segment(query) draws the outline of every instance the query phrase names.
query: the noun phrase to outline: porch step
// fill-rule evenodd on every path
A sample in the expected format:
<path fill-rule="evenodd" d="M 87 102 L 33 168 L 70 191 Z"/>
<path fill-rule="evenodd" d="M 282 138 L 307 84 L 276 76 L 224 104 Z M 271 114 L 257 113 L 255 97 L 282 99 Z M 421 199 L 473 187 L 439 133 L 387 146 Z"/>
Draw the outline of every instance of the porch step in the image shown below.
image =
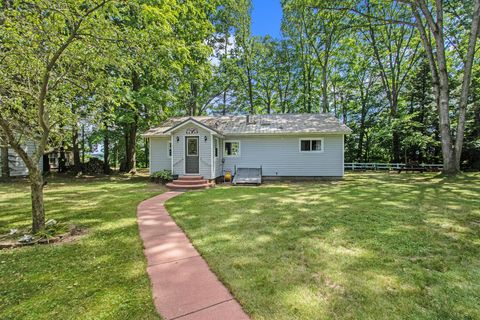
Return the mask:
<path fill-rule="evenodd" d="M 168 183 L 166 185 L 169 189 L 176 190 L 187 190 L 204 189 L 209 188 L 213 186 L 213 184 L 206 182 L 208 183 L 202 183 L 191 185 L 182 185 L 176 184 L 176 181 L 172 181 L 174 182 Z"/>
<path fill-rule="evenodd" d="M 215 184 L 208 181 L 201 176 L 180 176 L 178 179 L 166 184 L 166 185 L 169 189 L 176 190 L 186 190 L 203 189 L 211 187 Z"/>
<path fill-rule="evenodd" d="M 188 186 L 191 185 L 196 185 L 206 183 L 208 183 L 208 180 L 202 179 L 203 180 L 198 179 L 192 180 L 182 180 L 178 179 L 180 180 L 174 180 L 174 183 L 178 185 Z"/>
<path fill-rule="evenodd" d="M 186 175 L 184 176 L 179 176 L 178 180 L 190 180 L 188 181 L 195 180 L 203 180 L 203 176 L 194 176 Z"/>

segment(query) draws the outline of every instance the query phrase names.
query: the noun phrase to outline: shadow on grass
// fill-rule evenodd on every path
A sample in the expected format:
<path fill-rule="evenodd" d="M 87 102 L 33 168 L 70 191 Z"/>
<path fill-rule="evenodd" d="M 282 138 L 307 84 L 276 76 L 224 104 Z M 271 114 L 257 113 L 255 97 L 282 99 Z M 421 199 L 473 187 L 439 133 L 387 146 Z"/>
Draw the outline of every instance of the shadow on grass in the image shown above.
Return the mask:
<path fill-rule="evenodd" d="M 480 297 L 476 292 L 480 284 L 477 268 L 480 264 L 479 251 L 480 219 L 480 180 L 478 175 L 467 175 L 454 178 L 431 175 L 354 174 L 346 176 L 343 181 L 320 183 L 277 183 L 260 187 L 221 187 L 201 193 L 188 193 L 167 202 L 168 209 L 215 271 L 239 299 L 253 317 L 281 319 L 362 318 L 480 318 L 478 306 Z"/>
<path fill-rule="evenodd" d="M 141 201 L 164 191 L 163 187 L 148 184 L 144 178 L 106 178 L 91 180 L 76 180 L 69 183 L 65 181 L 50 181 L 45 191 L 47 217 L 88 227 L 89 232 L 87 236 L 73 243 L 50 246 L 37 246 L 12 250 L 0 250 L 0 318 L 5 319 L 99 318 L 112 319 L 158 319 L 152 300 L 143 252 L 136 222 L 136 206 Z M 28 189 L 22 182 L 0 185 L 0 229 L 29 226 L 30 208 Z"/>

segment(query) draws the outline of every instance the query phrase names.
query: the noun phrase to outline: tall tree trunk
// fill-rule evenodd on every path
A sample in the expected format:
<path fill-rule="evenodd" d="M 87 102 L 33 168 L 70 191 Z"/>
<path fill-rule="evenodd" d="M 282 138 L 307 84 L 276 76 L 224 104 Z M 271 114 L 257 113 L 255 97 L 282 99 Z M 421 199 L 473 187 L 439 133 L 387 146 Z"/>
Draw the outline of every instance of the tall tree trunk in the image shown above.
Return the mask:
<path fill-rule="evenodd" d="M 190 106 L 189 110 L 190 116 L 196 116 L 198 111 L 198 100 L 197 102 L 198 96 L 198 90 L 197 85 L 192 83 L 191 86 L 191 95 Z"/>
<path fill-rule="evenodd" d="M 77 173 L 81 172 L 82 170 L 80 155 L 80 149 L 78 143 L 78 127 L 75 125 L 72 130 L 72 149 L 73 153 L 74 171 Z"/>
<path fill-rule="evenodd" d="M 471 82 L 472 70 L 476 48 L 477 39 L 480 35 L 480 0 L 474 2 L 472 25 L 470 32 L 469 43 L 464 71 L 464 77 L 463 77 L 461 94 L 459 110 L 457 131 L 455 145 L 455 160 L 456 170 L 460 172 L 460 164 L 465 130 L 466 112 Z"/>
<path fill-rule="evenodd" d="M 65 143 L 63 139 L 62 140 L 61 145 L 59 153 L 58 164 L 58 170 L 60 173 L 66 171 L 66 160 L 65 147 Z"/>
<path fill-rule="evenodd" d="M 109 128 L 107 124 L 104 124 L 105 128 L 103 143 L 104 159 L 103 170 L 104 174 L 109 174 L 111 173 L 110 164 L 110 156 L 109 151 L 110 147 L 109 142 Z"/>
<path fill-rule="evenodd" d="M 366 105 L 366 101 L 363 101 L 362 103 L 361 116 L 360 123 L 359 138 L 357 152 L 357 161 L 361 162 L 363 158 L 363 149 L 365 129 L 365 125 L 366 109 L 367 109 Z"/>
<path fill-rule="evenodd" d="M 138 122 L 139 116 L 137 110 L 135 110 L 133 116 L 133 121 L 126 126 L 127 128 L 125 135 L 126 158 L 124 172 L 136 173 L 136 139 L 138 127 Z M 140 91 L 141 85 L 141 81 L 139 76 L 136 71 L 132 71 L 132 90 L 136 92 Z"/>
<path fill-rule="evenodd" d="M 449 105 L 448 78 L 444 76 L 438 89 L 439 93 L 439 102 L 438 106 L 439 110 L 439 129 L 441 140 L 443 163 L 443 172 L 447 174 L 453 174 L 457 173 L 458 167 L 455 161 L 455 150 L 453 149 L 452 138 L 450 130 Z"/>
<path fill-rule="evenodd" d="M 225 116 L 226 114 L 226 108 L 227 110 L 226 106 L 227 94 L 226 89 L 223 93 L 223 99 L 222 114 L 223 115 Z"/>
<path fill-rule="evenodd" d="M 144 143 L 144 148 L 145 160 L 144 158 L 145 162 L 145 164 L 148 168 L 149 162 L 149 158 L 150 160 L 149 153 L 150 155 L 149 147 L 149 143 L 148 139 L 143 139 Z"/>
<path fill-rule="evenodd" d="M 248 88 L 248 95 L 250 107 L 250 114 L 254 114 L 255 113 L 253 97 L 253 85 L 252 80 L 251 71 L 248 65 L 247 66 L 247 78 L 248 84 L 247 82 Z"/>
<path fill-rule="evenodd" d="M 9 155 L 9 150 L 6 137 L 2 139 L 0 139 L 0 157 L 2 162 L 1 173 L 1 177 L 5 178 L 9 178 L 10 176 Z"/>
<path fill-rule="evenodd" d="M 307 109 L 308 113 L 311 113 L 312 111 L 312 105 L 311 88 L 312 75 L 311 73 L 310 66 L 307 75 L 307 100 Z"/>
<path fill-rule="evenodd" d="M 392 128 L 392 150 L 394 162 L 397 163 L 401 162 L 401 139 L 398 127 L 397 126 L 396 121 L 398 118 L 398 93 L 395 87 L 391 91 L 391 96 L 390 101 L 391 105 L 390 107 L 391 113 L 390 111 L 391 120 L 394 124 Z"/>
<path fill-rule="evenodd" d="M 443 172 L 447 174 L 456 174 L 460 169 L 460 161 L 464 135 L 465 115 L 471 78 L 471 74 L 477 38 L 479 34 L 480 16 L 480 0 L 474 1 L 474 8 L 472 14 L 472 22 L 469 37 L 469 43 L 467 53 L 465 57 L 464 73 L 462 83 L 462 91 L 460 100 L 459 115 L 455 145 L 453 143 L 453 138 L 451 132 L 449 101 L 449 77 L 447 69 L 447 61 L 445 45 L 443 18 L 443 1 L 436 1 L 435 6 L 436 16 L 432 15 L 425 0 L 418 0 L 415 2 L 409 2 L 416 21 L 416 25 L 429 62 L 434 86 L 434 90 L 439 118 L 439 132 L 441 137 L 441 141 L 443 161 Z M 427 21 L 427 25 L 425 27 L 422 17 L 421 12 Z"/>
<path fill-rule="evenodd" d="M 225 41 L 224 52 L 225 58 L 228 58 L 228 39 L 229 35 L 228 28 L 226 29 L 224 33 L 225 36 L 224 41 Z M 223 93 L 223 102 L 222 111 L 222 115 L 226 115 L 227 105 L 227 89 L 225 89 Z"/>
<path fill-rule="evenodd" d="M 136 140 L 138 125 L 138 116 L 135 116 L 133 122 L 126 126 L 129 128 L 126 130 L 125 139 L 126 154 L 125 165 L 122 171 L 132 173 L 136 173 Z"/>
<path fill-rule="evenodd" d="M 43 195 L 43 191 L 44 183 L 43 178 L 39 169 L 35 167 L 29 167 L 29 178 L 31 189 L 32 215 L 32 233 L 36 233 L 44 229 L 45 225 L 45 216 Z"/>
<path fill-rule="evenodd" d="M 327 62 L 325 62 L 325 63 L 322 67 L 322 112 L 324 113 L 328 113 L 329 111 L 328 98 L 328 77 Z"/>
<path fill-rule="evenodd" d="M 82 155 L 82 164 L 85 164 L 85 144 L 86 146 L 85 139 L 85 125 L 82 125 Z"/>

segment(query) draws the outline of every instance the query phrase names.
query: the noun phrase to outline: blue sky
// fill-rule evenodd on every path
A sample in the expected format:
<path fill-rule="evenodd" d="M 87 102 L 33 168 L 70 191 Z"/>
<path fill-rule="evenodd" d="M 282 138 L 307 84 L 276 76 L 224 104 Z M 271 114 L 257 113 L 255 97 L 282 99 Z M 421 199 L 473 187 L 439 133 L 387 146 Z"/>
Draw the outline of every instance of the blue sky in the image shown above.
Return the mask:
<path fill-rule="evenodd" d="M 264 36 L 268 34 L 275 38 L 281 38 L 280 24 L 281 26 L 282 12 L 280 2 L 280 0 L 253 0 L 252 25 L 252 35 Z"/>

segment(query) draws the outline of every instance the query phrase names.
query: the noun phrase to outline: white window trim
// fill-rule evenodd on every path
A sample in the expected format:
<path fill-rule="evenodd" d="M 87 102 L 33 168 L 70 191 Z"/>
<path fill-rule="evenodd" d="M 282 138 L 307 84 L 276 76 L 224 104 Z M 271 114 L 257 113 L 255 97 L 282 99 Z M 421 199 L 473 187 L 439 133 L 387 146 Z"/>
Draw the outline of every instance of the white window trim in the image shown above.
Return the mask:
<path fill-rule="evenodd" d="M 168 141 L 167 144 L 167 154 L 169 158 L 171 158 L 173 154 L 173 143 L 170 141 Z"/>
<path fill-rule="evenodd" d="M 324 139 L 323 137 L 309 137 L 307 138 L 299 138 L 299 152 L 302 153 L 308 153 L 306 154 L 313 153 L 324 153 L 325 148 Z M 308 141 L 317 140 L 321 140 L 321 150 L 316 150 L 302 151 L 301 148 L 301 142 L 306 140 L 310 140 Z"/>
<path fill-rule="evenodd" d="M 213 150 L 215 158 L 218 158 L 220 153 L 219 150 L 219 140 L 218 138 L 214 138 L 215 142 L 214 140 L 214 148 Z M 217 150 L 217 152 L 215 155 L 215 150 Z"/>
<path fill-rule="evenodd" d="M 241 156 L 241 144 L 240 140 L 225 140 L 223 144 L 224 149 L 223 150 L 223 156 L 226 158 L 237 158 Z M 226 150 L 226 143 L 238 143 L 238 154 L 236 155 L 227 155 Z"/>

